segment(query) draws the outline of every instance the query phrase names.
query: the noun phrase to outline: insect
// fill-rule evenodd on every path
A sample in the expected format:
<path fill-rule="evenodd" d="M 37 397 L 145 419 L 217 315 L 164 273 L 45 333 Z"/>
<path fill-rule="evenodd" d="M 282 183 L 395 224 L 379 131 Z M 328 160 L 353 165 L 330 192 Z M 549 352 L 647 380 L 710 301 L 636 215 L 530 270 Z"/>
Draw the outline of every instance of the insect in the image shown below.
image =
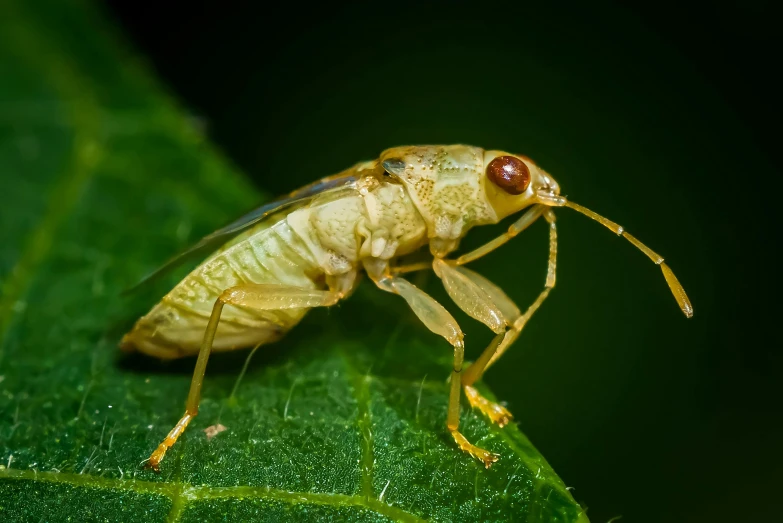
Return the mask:
<path fill-rule="evenodd" d="M 568 207 L 596 221 L 632 243 L 662 269 L 664 277 L 682 311 L 690 318 L 694 312 L 686 293 L 664 260 L 617 224 L 561 196 L 559 186 L 549 174 L 525 156 L 464 145 L 408 146 L 384 150 L 377 160 L 360 163 L 336 175 L 328 177 L 263 206 L 210 235 L 162 268 L 168 269 L 194 253 L 221 246 L 169 292 L 122 339 L 121 348 L 165 359 L 198 354 L 184 415 L 150 456 L 147 465 L 155 470 L 198 411 L 205 370 L 211 352 L 247 348 L 276 341 L 297 324 L 311 307 L 330 307 L 351 294 L 363 273 L 381 290 L 401 296 L 424 325 L 453 346 L 453 360 L 446 424 L 458 447 L 489 466 L 500 457 L 472 444 L 459 431 L 460 394 L 464 391 L 471 406 L 480 410 L 493 422 L 503 427 L 513 417 L 507 409 L 483 397 L 472 385 L 506 352 L 555 285 L 557 242 L 554 208 Z M 526 229 L 541 216 L 549 225 L 548 270 L 543 290 L 524 313 L 498 286 L 464 265 L 492 252 Z M 432 268 L 457 306 L 496 334 L 475 363 L 463 367 L 463 332 L 451 314 L 438 302 L 402 277 L 405 273 Z M 501 235 L 472 251 L 452 259 L 448 258 L 472 227 L 498 223 L 503 217 L 522 212 L 521 216 Z M 400 258 L 428 246 L 433 260 L 406 264 Z"/>

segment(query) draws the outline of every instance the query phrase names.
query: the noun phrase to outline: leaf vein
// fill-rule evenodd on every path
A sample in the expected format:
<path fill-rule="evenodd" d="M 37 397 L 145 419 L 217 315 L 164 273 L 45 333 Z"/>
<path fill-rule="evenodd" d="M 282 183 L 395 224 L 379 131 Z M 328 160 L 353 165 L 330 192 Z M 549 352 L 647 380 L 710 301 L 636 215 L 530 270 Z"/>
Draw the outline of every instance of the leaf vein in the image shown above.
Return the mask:
<path fill-rule="evenodd" d="M 163 483 L 133 479 L 125 480 L 82 474 L 59 472 L 42 472 L 31 470 L 0 469 L 0 479 L 42 481 L 69 485 L 76 487 L 131 491 L 135 493 L 165 496 L 173 502 L 167 521 L 171 523 L 178 521 L 189 503 L 196 501 L 238 498 L 248 500 L 258 499 L 284 502 L 289 504 L 304 503 L 333 506 L 356 507 L 363 507 L 397 521 L 410 522 L 423 522 L 424 520 L 406 511 L 374 499 L 368 499 L 362 496 L 332 493 L 296 492 L 261 486 L 239 486 L 227 487 L 193 486 L 189 484 L 177 482 Z"/>
<path fill-rule="evenodd" d="M 360 434 L 361 454 L 361 493 L 369 501 L 374 499 L 373 476 L 374 461 L 373 448 L 372 420 L 370 413 L 370 395 L 369 386 L 370 382 L 369 369 L 366 375 L 360 374 L 353 366 L 348 356 L 344 354 L 345 362 L 358 410 L 358 425 Z"/>

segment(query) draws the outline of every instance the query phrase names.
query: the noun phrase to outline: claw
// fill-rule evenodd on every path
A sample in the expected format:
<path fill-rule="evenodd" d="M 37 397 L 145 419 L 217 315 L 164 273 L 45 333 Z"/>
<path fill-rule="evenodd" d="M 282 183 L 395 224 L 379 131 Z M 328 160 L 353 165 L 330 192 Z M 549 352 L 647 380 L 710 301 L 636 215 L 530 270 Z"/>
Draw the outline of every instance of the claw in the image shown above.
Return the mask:
<path fill-rule="evenodd" d="M 166 442 L 162 442 L 156 449 L 145 462 L 145 468 L 151 469 L 158 474 L 160 471 L 160 464 L 164 457 L 169 447 Z"/>
<path fill-rule="evenodd" d="M 461 450 L 467 452 L 472 456 L 483 462 L 487 470 L 492 464 L 498 461 L 499 455 L 495 454 L 471 444 L 459 431 L 452 431 L 452 435 Z"/>
<path fill-rule="evenodd" d="M 138 465 L 146 469 L 150 469 L 157 473 L 161 472 L 160 471 L 159 464 L 160 463 L 153 460 L 151 455 L 151 457 L 144 460 Z"/>
<path fill-rule="evenodd" d="M 485 398 L 472 386 L 465 386 L 464 390 L 471 406 L 478 409 L 486 415 L 493 422 L 502 427 L 509 423 L 513 416 L 507 409 L 500 405 L 490 401 Z"/>

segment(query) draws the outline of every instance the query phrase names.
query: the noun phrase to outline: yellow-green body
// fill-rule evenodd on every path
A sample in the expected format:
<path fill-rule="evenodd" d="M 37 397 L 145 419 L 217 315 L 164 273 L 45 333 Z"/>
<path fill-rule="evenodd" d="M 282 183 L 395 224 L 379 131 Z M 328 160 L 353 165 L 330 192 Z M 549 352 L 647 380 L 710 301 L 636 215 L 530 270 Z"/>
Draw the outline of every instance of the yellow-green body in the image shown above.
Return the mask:
<path fill-rule="evenodd" d="M 556 284 L 557 224 L 552 207 L 570 207 L 602 224 L 637 247 L 659 266 L 682 311 L 690 318 L 693 310 L 687 295 L 664 260 L 619 225 L 559 195 L 559 185 L 527 157 L 462 145 L 401 147 L 385 150 L 377 160 L 361 163 L 344 172 L 312 184 L 279 201 L 283 207 L 263 207 L 210 236 L 215 239 L 243 231 L 189 274 L 123 337 L 122 347 L 166 359 L 199 353 L 184 415 L 150 456 L 148 465 L 157 470 L 165 455 L 197 413 L 209 353 L 264 344 L 276 340 L 297 324 L 311 307 L 331 306 L 352 293 L 362 270 L 380 290 L 401 296 L 426 328 L 444 338 L 454 349 L 446 425 L 458 447 L 483 462 L 487 468 L 500 457 L 473 444 L 459 430 L 462 389 L 472 406 L 482 411 L 502 428 L 512 417 L 506 408 L 483 397 L 473 385 L 489 367 L 505 353 Z M 545 287 L 524 313 L 498 286 L 463 266 L 495 250 L 526 229 L 541 216 L 549 225 L 549 254 Z M 458 323 L 442 305 L 402 277 L 403 273 L 432 268 L 457 307 L 495 332 L 493 340 L 470 366 L 464 369 L 464 334 Z M 524 209 L 522 214 L 504 233 L 476 249 L 453 259 L 446 258 L 473 226 L 495 223 Z M 421 248 L 428 244 L 433 259 L 423 263 L 399 264 L 397 259 Z"/>
<path fill-rule="evenodd" d="M 355 177 L 355 182 L 315 197 L 304 205 L 271 216 L 234 239 L 196 268 L 166 295 L 123 339 L 123 347 L 166 359 L 197 354 L 214 303 L 223 291 L 241 284 L 277 284 L 302 288 L 324 289 L 328 278 L 338 279 L 343 287 L 355 285 L 358 273 L 365 263 L 392 260 L 429 244 L 433 255 L 441 258 L 456 248 L 461 238 L 475 225 L 494 223 L 517 208 L 513 208 L 484 175 L 485 165 L 501 152 L 463 145 L 398 147 L 384 151 L 377 160 L 361 163 L 336 176 Z M 280 309 L 260 312 L 229 305 L 225 307 L 212 349 L 222 351 L 248 347 L 275 341 L 298 323 L 307 312 L 306 308 L 286 308 L 282 302 Z M 402 160 L 406 168 L 392 175 L 384 169 L 383 162 L 390 158 Z M 556 188 L 554 181 L 530 161 L 529 167 L 541 181 Z"/>

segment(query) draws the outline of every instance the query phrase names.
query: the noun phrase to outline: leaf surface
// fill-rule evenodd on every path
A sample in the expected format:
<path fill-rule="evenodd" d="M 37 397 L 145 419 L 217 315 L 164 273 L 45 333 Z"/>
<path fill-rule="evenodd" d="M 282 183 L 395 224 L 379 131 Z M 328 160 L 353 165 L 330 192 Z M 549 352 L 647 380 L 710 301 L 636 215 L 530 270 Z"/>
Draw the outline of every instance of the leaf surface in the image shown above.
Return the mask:
<path fill-rule="evenodd" d="M 514 425 L 497 429 L 463 404 L 462 430 L 470 440 L 502 455 L 489 471 L 456 449 L 445 426 L 450 348 L 419 326 L 402 301 L 364 285 L 344 306 L 311 312 L 301 326 L 277 344 L 260 349 L 248 363 L 243 380 L 237 381 L 249 352 L 212 356 L 199 415 L 165 460 L 159 475 L 139 466 L 181 414 L 194 360 L 161 363 L 141 356 L 122 356 L 116 348 L 119 338 L 162 293 L 125 299 L 119 293 L 187 244 L 264 200 L 202 137 L 193 121 L 150 77 L 92 5 L 75 2 L 26 2 L 15 0 L 0 6 L 0 163 L 4 201 L 0 217 L 0 518 L 4 521 L 202 521 L 207 520 L 398 521 L 587 521 L 583 511 L 543 458 Z M 227 429 L 208 438 L 204 429 L 221 424 Z"/>

